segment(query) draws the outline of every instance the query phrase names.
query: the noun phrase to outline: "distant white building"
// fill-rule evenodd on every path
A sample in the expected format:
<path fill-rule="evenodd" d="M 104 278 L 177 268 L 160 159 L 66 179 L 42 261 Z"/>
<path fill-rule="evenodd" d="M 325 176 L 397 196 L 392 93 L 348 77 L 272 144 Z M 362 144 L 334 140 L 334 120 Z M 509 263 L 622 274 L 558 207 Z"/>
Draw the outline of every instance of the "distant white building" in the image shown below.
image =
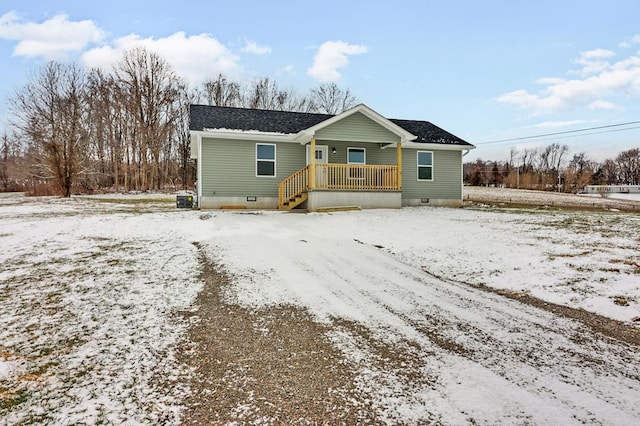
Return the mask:
<path fill-rule="evenodd" d="M 583 192 L 589 194 L 613 194 L 617 193 L 622 194 L 640 194 L 640 185 L 589 185 L 585 187 Z"/>

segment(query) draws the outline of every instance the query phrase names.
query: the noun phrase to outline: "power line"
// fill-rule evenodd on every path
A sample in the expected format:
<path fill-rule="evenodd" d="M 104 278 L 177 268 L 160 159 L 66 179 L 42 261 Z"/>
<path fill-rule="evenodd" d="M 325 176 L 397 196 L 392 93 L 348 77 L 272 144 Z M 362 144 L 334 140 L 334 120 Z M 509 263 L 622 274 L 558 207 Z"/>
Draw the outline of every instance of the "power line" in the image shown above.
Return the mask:
<path fill-rule="evenodd" d="M 547 139 L 540 139 L 540 141 L 553 140 L 563 139 L 576 137 L 593 135 L 609 133 L 625 131 L 627 130 L 640 129 L 640 126 L 633 126 L 635 127 L 631 127 L 619 129 L 613 129 L 595 132 L 583 133 L 584 134 L 574 135 L 566 135 L 558 137 L 550 137 Z"/>
<path fill-rule="evenodd" d="M 640 124 L 640 121 L 633 121 L 629 122 L 609 125 L 586 128 L 552 133 L 542 134 L 537 135 L 513 138 L 504 139 L 484 142 L 479 142 L 475 145 L 482 145 L 499 143 L 516 141 L 530 139 L 534 139 L 553 136 L 561 135 L 565 135 L 573 133 L 585 132 L 593 130 L 608 129 L 616 127 L 627 126 L 636 124 Z M 620 129 L 616 129 L 600 132 L 596 132 L 585 134 L 586 135 L 605 133 L 617 131 L 621 131 L 635 129 L 640 127 L 631 127 L 633 128 Z M 584 136 L 582 135 L 576 135 L 579 136 Z"/>

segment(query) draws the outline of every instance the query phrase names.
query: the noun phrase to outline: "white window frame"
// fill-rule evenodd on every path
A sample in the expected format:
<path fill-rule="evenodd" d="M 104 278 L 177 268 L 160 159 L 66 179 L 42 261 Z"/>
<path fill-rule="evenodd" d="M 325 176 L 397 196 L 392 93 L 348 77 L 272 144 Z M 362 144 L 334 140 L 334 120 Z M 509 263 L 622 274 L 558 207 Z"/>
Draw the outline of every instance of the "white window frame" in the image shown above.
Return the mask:
<path fill-rule="evenodd" d="M 433 181 L 434 179 L 434 152 L 432 151 L 417 151 L 416 154 L 416 167 L 417 165 L 416 173 L 417 181 Z M 419 162 L 420 153 L 427 153 L 431 154 L 431 165 L 421 165 Z M 429 179 L 421 179 L 420 176 L 420 169 L 421 167 L 425 168 L 430 166 L 431 170 L 431 178 Z"/>
<path fill-rule="evenodd" d="M 366 148 L 358 147 L 347 147 L 347 164 L 367 164 L 366 161 Z M 358 150 L 363 151 L 364 159 L 365 160 L 361 163 L 357 162 L 353 162 L 349 161 L 349 151 L 351 150 Z"/>
<path fill-rule="evenodd" d="M 275 178 L 277 175 L 277 145 L 269 143 L 261 143 L 259 142 L 255 144 L 255 176 L 261 178 Z M 273 160 L 271 159 L 262 159 L 258 158 L 258 145 L 269 146 L 273 146 L 274 152 L 274 156 Z M 258 162 L 273 162 L 274 166 L 273 167 L 273 175 L 264 175 L 258 174 Z"/>

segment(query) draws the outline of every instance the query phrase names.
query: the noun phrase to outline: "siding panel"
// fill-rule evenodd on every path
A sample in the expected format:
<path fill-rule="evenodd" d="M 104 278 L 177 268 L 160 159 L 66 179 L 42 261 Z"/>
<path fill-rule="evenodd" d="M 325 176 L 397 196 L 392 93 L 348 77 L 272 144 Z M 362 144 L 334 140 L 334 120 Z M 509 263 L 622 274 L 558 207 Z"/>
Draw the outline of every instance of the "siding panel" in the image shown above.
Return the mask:
<path fill-rule="evenodd" d="M 364 115 L 360 113 L 355 113 L 335 123 L 316 132 L 316 138 L 320 139 L 338 141 L 351 141 L 374 142 L 392 143 L 398 141 L 400 137 L 374 122 Z"/>
<path fill-rule="evenodd" d="M 202 196 L 262 196 L 277 197 L 278 191 L 277 187 L 278 183 L 305 165 L 305 157 L 304 146 L 293 143 L 276 143 L 276 177 L 255 177 L 256 162 L 255 153 L 257 141 L 227 140 L 222 139 L 202 138 Z"/>
<path fill-rule="evenodd" d="M 396 149 L 394 148 L 381 149 L 377 143 L 372 143 L 349 141 L 339 141 L 317 140 L 317 145 L 324 145 L 328 146 L 328 157 L 329 163 L 338 164 L 347 164 L 347 148 L 364 148 L 366 153 L 366 164 L 381 165 L 396 165 Z M 333 154 L 332 149 L 336 148 L 336 154 Z"/>
<path fill-rule="evenodd" d="M 433 181 L 417 181 L 417 150 L 413 149 L 403 149 L 403 170 L 402 177 L 403 193 L 402 197 L 412 199 L 422 198 L 443 199 L 462 199 L 462 186 L 461 151 L 449 151 L 427 150 L 433 152 Z"/>

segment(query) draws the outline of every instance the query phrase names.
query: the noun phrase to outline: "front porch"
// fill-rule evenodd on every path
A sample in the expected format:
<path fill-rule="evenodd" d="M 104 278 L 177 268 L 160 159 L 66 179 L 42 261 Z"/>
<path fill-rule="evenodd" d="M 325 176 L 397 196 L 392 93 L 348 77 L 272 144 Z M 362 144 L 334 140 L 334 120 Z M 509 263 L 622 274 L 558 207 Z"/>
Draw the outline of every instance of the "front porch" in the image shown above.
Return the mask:
<path fill-rule="evenodd" d="M 323 205 L 327 203 L 340 205 L 351 204 L 362 204 L 363 196 L 368 196 L 382 200 L 389 197 L 374 194 L 380 192 L 399 193 L 401 189 L 398 166 L 380 166 L 369 164 L 316 164 L 312 173 L 312 165 L 304 167 L 278 184 L 278 209 L 283 210 L 290 210 L 307 201 L 312 192 L 333 192 L 333 195 L 327 194 L 322 195 Z M 345 198 L 345 194 L 352 194 L 350 198 Z M 332 198 L 336 202 L 330 202 Z M 355 193 L 365 193 L 360 195 Z M 361 203 L 356 203 L 359 199 Z"/>
<path fill-rule="evenodd" d="M 358 205 L 364 208 L 383 207 L 401 207 L 401 167 L 397 165 L 385 165 L 312 163 L 285 179 L 278 186 L 278 208 L 282 210 L 290 210 L 297 207 L 307 201 L 310 212 L 322 207 L 333 207 L 349 205 Z"/>

